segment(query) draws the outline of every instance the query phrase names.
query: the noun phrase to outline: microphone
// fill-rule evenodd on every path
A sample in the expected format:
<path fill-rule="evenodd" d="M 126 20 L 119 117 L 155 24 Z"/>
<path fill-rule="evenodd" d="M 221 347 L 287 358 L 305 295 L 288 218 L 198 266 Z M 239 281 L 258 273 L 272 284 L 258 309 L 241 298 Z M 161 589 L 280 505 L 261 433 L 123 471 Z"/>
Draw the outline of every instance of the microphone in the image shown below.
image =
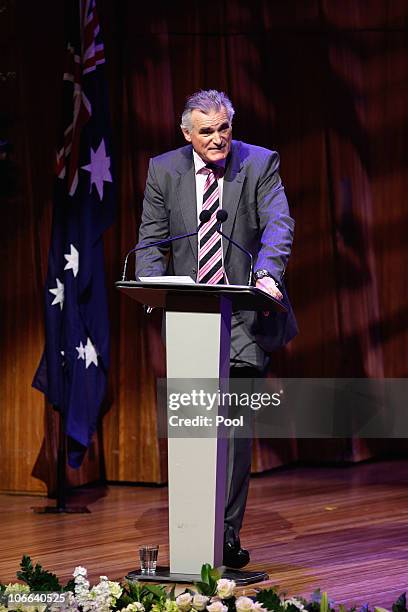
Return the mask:
<path fill-rule="evenodd" d="M 250 286 L 251 284 L 253 272 L 253 257 L 251 253 L 231 238 L 225 235 L 221 230 L 221 224 L 226 221 L 228 217 L 228 213 L 223 209 L 217 210 L 216 217 L 218 223 L 216 230 L 220 235 L 230 242 L 242 252 L 247 255 L 250 261 L 250 268 L 248 281 L 247 285 Z"/>
<path fill-rule="evenodd" d="M 227 220 L 228 216 L 228 213 L 223 209 L 221 209 L 217 211 L 216 216 L 217 220 L 220 225 Z"/>
<path fill-rule="evenodd" d="M 173 242 L 185 238 L 191 237 L 197 235 L 203 225 L 209 221 L 211 217 L 211 213 L 207 210 L 202 210 L 199 216 L 200 223 L 196 231 L 189 233 L 184 234 L 171 237 L 158 241 L 144 245 L 138 245 L 138 244 L 134 247 L 127 253 L 125 258 L 122 276 L 122 281 L 126 281 L 126 276 L 128 259 L 131 254 L 144 249 L 156 246 L 159 246 L 172 243 Z"/>
<path fill-rule="evenodd" d="M 205 223 L 206 223 L 210 220 L 211 216 L 211 214 L 209 210 L 207 209 L 203 209 L 205 210 L 202 210 L 199 216 L 200 224 L 197 229 L 197 233 Z"/>

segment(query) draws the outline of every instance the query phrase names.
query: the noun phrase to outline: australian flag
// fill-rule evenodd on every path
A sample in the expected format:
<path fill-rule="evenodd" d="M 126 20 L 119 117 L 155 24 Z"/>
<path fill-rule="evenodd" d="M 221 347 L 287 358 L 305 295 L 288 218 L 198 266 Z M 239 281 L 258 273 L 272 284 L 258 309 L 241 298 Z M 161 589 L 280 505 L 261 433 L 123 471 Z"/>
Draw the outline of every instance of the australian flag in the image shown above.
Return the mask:
<path fill-rule="evenodd" d="M 33 381 L 33 386 L 43 392 L 54 407 L 60 411 L 65 432 L 68 437 L 68 462 L 73 467 L 79 466 L 97 425 L 98 417 L 105 394 L 109 359 L 109 332 L 102 235 L 114 220 L 114 200 L 111 145 L 104 71 L 105 56 L 94 0 L 72 0 L 66 3 L 66 19 L 68 26 L 65 70 L 63 80 L 63 123 L 60 146 L 57 152 L 52 231 L 45 293 L 46 346 L 43 356 Z"/>

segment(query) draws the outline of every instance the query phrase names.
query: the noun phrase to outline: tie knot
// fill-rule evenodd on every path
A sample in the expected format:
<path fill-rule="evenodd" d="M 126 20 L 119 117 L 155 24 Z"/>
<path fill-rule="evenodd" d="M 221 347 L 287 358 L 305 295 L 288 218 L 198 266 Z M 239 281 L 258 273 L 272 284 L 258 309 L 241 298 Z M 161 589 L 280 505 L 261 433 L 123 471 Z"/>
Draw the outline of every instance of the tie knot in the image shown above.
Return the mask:
<path fill-rule="evenodd" d="M 198 171 L 198 173 L 208 175 L 212 173 L 216 179 L 217 179 L 221 178 L 224 174 L 224 168 L 215 164 L 207 164 L 207 165 Z"/>

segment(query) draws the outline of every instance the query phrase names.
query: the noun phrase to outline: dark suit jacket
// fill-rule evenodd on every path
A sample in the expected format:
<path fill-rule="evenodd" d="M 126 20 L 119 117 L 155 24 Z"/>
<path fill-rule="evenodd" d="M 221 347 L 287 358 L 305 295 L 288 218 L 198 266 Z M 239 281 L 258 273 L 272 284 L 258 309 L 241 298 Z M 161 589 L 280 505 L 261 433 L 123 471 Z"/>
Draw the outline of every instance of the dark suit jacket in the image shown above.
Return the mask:
<path fill-rule="evenodd" d="M 240 312 L 248 331 L 265 351 L 271 351 L 287 343 L 297 332 L 296 321 L 283 284 L 283 276 L 292 245 L 294 222 L 290 216 L 287 201 L 279 174 L 279 156 L 277 152 L 233 140 L 230 155 L 227 161 L 223 187 L 222 208 L 228 212 L 228 219 L 223 225 L 223 231 L 252 253 L 254 258 L 254 269 L 266 269 L 280 286 L 289 313 L 274 313 L 266 318 L 262 313 Z M 139 243 L 153 242 L 169 236 L 191 232 L 197 228 L 195 173 L 191 144 L 151 159 L 147 179 L 139 237 Z M 197 236 L 191 238 L 174 242 L 170 247 L 155 247 L 137 252 L 135 276 L 185 275 L 197 278 Z M 224 264 L 229 284 L 247 284 L 249 269 L 248 258 L 227 241 L 223 240 Z"/>

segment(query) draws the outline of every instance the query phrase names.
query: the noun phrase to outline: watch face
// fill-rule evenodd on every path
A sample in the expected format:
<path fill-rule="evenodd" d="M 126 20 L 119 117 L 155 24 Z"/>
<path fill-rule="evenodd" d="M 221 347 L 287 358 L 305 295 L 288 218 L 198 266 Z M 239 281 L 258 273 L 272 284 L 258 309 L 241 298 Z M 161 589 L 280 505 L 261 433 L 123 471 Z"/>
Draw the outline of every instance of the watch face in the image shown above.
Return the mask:
<path fill-rule="evenodd" d="M 255 273 L 254 277 L 255 275 L 256 280 L 258 280 L 265 277 L 270 276 L 268 271 L 264 270 L 259 270 L 256 272 Z"/>

